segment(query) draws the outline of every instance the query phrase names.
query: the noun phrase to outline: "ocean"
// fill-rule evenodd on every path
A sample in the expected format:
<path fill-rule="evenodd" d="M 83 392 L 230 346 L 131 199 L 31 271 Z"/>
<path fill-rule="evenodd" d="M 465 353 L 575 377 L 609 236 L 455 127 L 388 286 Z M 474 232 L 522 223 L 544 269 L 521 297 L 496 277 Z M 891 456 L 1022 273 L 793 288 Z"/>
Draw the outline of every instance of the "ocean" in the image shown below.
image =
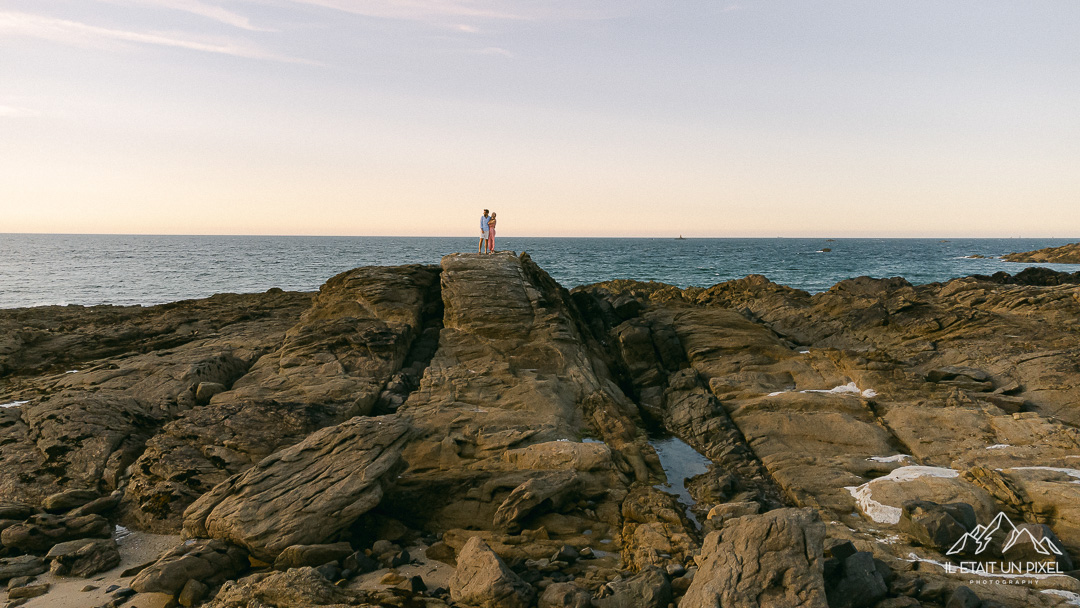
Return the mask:
<path fill-rule="evenodd" d="M 444 254 L 476 251 L 476 237 L 157 236 L 0 234 L 0 308 L 78 304 L 148 305 L 229 292 L 260 292 L 275 287 L 287 290 L 315 291 L 330 276 L 363 265 L 436 264 Z M 901 276 L 915 284 L 942 281 L 965 275 L 1021 271 L 1028 265 L 1004 262 L 995 256 L 1075 242 L 1079 239 L 841 239 L 811 238 L 653 239 L 635 238 L 519 238 L 499 236 L 498 249 L 527 253 L 566 288 L 617 278 L 659 281 L 680 286 L 707 286 L 752 274 L 763 274 L 773 281 L 813 292 L 825 290 L 840 280 L 858 276 L 888 277 Z M 1059 270 L 1076 271 L 1079 267 L 1072 265 L 1044 265 Z"/>

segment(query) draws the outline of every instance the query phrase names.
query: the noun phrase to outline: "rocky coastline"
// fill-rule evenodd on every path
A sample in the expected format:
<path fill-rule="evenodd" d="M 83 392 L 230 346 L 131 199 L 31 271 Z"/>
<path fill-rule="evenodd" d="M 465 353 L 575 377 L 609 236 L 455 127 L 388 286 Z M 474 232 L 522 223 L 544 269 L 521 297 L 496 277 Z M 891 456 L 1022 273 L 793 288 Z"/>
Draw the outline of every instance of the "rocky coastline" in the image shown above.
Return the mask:
<path fill-rule="evenodd" d="M 1080 243 L 1073 243 L 1061 246 L 1045 248 L 1033 251 L 1012 253 L 1002 256 L 1003 261 L 1043 264 L 1049 263 L 1066 264 L 1080 264 Z"/>
<path fill-rule="evenodd" d="M 902 279 L 851 278 L 815 295 L 755 275 L 701 289 L 619 280 L 565 290 L 525 254 L 452 254 L 436 265 L 358 268 L 329 279 L 317 293 L 228 294 L 152 307 L 43 307 L 0 311 L 0 577 L 5 605 L 260 608 L 354 606 L 526 608 L 705 607 L 958 608 L 1080 606 L 1080 484 L 1080 276 L 1038 269 L 914 286 Z M 136 556 L 131 539 L 148 539 Z"/>

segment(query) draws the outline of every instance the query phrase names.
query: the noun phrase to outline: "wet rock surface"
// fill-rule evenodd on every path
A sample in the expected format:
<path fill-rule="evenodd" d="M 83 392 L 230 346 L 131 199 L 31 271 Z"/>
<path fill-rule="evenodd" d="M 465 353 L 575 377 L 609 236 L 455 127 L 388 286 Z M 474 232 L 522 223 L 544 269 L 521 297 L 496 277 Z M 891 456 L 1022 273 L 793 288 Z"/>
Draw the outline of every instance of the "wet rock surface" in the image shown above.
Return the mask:
<path fill-rule="evenodd" d="M 701 289 L 619 280 L 566 291 L 525 255 L 485 255 L 449 255 L 439 265 L 356 269 L 331 278 L 317 294 L 281 293 L 230 295 L 153 307 L 52 307 L 0 311 L 0 577 L 27 588 L 50 567 L 59 576 L 85 576 L 112 567 L 118 525 L 154 532 L 184 533 L 188 539 L 137 574 L 131 593 L 211 606 L 710 606 L 1056 606 L 1075 599 L 1080 583 L 1066 574 L 1048 574 L 1037 586 L 976 584 L 942 568 L 963 559 L 1025 562 L 1069 574 L 1080 545 L 1080 366 L 1080 287 L 1071 275 L 1041 269 L 916 286 L 901 279 L 852 278 L 814 295 L 752 276 Z M 663 453 L 674 440 L 703 462 L 688 474 Z"/>

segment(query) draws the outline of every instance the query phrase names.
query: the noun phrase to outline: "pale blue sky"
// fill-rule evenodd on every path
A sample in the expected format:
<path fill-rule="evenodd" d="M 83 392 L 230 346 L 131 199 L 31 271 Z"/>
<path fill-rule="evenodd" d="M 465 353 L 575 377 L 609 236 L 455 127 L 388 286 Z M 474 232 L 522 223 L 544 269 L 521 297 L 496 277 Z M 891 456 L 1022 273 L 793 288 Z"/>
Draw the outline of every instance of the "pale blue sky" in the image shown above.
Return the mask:
<path fill-rule="evenodd" d="M 501 233 L 536 236 L 1080 236 L 1080 1 L 726 1 L 262 0 L 0 0 L 0 232 L 86 232 L 216 234 L 470 234 L 483 207 L 499 211 Z"/>

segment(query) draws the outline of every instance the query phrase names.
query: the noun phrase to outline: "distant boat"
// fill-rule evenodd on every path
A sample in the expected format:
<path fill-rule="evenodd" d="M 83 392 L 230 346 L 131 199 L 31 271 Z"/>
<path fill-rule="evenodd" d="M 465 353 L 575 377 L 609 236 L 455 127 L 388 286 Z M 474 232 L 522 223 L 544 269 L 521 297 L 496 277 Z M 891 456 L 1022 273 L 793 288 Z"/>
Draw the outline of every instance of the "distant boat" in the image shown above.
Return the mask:
<path fill-rule="evenodd" d="M 681 235 L 674 240 L 687 240 Z"/>

